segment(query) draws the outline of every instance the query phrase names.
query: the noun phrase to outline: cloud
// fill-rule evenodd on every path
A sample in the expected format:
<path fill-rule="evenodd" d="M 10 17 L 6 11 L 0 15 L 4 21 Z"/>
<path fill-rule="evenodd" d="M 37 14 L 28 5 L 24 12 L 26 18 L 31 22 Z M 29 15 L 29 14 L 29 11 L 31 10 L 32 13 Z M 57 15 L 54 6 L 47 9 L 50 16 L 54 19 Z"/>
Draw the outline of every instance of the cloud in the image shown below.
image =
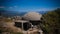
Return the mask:
<path fill-rule="evenodd" d="M 18 6 L 13 6 L 16 8 Z"/>
<path fill-rule="evenodd" d="M 10 9 L 15 8 L 17 8 L 17 6 L 13 6 L 9 7 Z"/>
<path fill-rule="evenodd" d="M 0 8 L 6 8 L 4 6 L 0 6 Z"/>
<path fill-rule="evenodd" d="M 9 7 L 10 9 L 14 7 Z"/>

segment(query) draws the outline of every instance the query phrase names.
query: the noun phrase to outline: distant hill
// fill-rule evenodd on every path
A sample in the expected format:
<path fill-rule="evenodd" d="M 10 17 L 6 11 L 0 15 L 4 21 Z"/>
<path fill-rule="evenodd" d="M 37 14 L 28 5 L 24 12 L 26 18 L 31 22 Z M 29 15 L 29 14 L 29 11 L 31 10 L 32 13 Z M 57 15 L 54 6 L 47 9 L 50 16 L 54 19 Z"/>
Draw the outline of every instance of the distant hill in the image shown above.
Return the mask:
<path fill-rule="evenodd" d="M 49 11 L 37 11 L 38 13 L 43 14 L 47 13 Z"/>
<path fill-rule="evenodd" d="M 2 13 L 2 15 L 7 16 L 17 16 L 15 15 L 19 16 L 22 16 L 28 12 L 24 12 L 12 11 L 4 11 L 0 13 Z M 47 11 L 37 11 L 38 13 L 43 14 L 47 13 Z"/>
<path fill-rule="evenodd" d="M 3 13 L 2 11 L 2 15 L 7 16 L 21 16 L 25 14 L 26 13 L 28 12 L 24 12 L 12 11 L 6 11 Z"/>

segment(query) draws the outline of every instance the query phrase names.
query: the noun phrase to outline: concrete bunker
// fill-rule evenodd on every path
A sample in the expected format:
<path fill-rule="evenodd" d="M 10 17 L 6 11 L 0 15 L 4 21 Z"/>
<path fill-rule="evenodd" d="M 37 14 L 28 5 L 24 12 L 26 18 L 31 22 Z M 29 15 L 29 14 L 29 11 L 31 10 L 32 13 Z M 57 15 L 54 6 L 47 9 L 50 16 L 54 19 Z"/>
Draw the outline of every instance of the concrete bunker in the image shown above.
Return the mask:
<path fill-rule="evenodd" d="M 37 25 L 41 23 L 41 21 L 39 20 L 29 20 L 32 24 L 33 25 Z"/>
<path fill-rule="evenodd" d="M 23 30 L 27 31 L 30 27 L 31 29 L 32 24 L 27 21 L 20 20 L 16 20 L 18 21 L 15 21 L 15 26 L 22 29 Z"/>
<path fill-rule="evenodd" d="M 33 25 L 37 25 L 37 24 L 41 23 L 41 19 L 42 15 L 36 12 L 29 12 L 23 16 L 23 19 L 26 20 L 30 21 Z"/>

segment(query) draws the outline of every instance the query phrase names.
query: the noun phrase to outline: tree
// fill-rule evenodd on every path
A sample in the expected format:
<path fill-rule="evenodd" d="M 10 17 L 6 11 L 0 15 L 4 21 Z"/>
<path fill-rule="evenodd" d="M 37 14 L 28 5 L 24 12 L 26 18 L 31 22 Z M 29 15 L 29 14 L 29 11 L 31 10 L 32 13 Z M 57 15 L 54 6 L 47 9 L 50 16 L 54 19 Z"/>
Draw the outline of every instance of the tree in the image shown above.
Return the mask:
<path fill-rule="evenodd" d="M 43 24 L 42 26 L 41 26 L 45 33 L 48 34 L 60 34 L 60 8 L 56 9 L 58 10 L 51 11 L 46 14 L 43 15 L 42 25 Z M 44 21 L 45 21 L 45 22 L 44 23 Z"/>

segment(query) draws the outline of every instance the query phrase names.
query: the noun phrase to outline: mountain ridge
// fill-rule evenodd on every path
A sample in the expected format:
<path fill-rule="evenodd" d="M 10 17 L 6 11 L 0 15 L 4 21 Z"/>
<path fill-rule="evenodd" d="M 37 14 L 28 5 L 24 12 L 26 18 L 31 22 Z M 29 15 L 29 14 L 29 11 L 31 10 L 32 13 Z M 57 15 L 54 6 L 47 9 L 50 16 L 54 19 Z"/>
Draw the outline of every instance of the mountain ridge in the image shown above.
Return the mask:
<path fill-rule="evenodd" d="M 7 16 L 22 16 L 28 12 L 24 12 L 12 11 L 5 11 L 0 13 L 2 13 L 2 15 Z M 47 11 L 35 11 L 41 14 L 43 14 L 47 13 Z"/>

